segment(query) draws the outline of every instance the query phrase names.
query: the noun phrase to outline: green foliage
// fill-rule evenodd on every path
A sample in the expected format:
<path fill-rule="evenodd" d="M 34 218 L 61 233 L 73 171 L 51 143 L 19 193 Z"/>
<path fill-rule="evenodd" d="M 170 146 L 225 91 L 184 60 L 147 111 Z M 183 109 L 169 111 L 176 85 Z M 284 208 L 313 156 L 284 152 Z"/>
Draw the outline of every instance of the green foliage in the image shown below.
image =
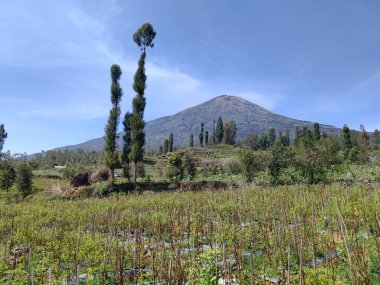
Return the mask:
<path fill-rule="evenodd" d="M 217 120 L 217 122 L 215 132 L 216 143 L 221 143 L 223 140 L 224 130 L 223 121 L 220 115 Z"/>
<path fill-rule="evenodd" d="M 168 139 L 165 139 L 163 148 L 163 152 L 166 154 L 169 150 L 169 143 Z"/>
<path fill-rule="evenodd" d="M 16 178 L 15 182 L 16 188 L 22 195 L 24 197 L 32 193 L 32 181 L 33 175 L 32 171 L 30 167 L 27 163 L 22 163 L 16 166 Z"/>
<path fill-rule="evenodd" d="M 133 41 L 140 47 L 143 52 L 145 52 L 147 46 L 152 48 L 155 46 L 154 45 L 153 41 L 156 35 L 156 33 L 153 27 L 150 23 L 145 23 L 134 33 L 133 37 Z"/>
<path fill-rule="evenodd" d="M 108 122 L 105 131 L 105 145 L 104 149 L 105 159 L 106 166 L 110 169 L 111 173 L 111 181 L 113 184 L 114 178 L 114 170 L 121 165 L 120 164 L 119 154 L 117 150 L 117 144 L 118 134 L 117 130 L 119 121 L 120 113 L 120 103 L 122 95 L 122 90 L 119 83 L 120 77 L 122 72 L 120 67 L 115 64 L 111 66 L 111 77 L 112 81 L 111 88 L 111 102 L 113 106 L 110 112 Z"/>
<path fill-rule="evenodd" d="M 267 155 L 263 152 L 255 151 L 255 152 L 248 150 L 241 150 L 239 153 L 239 160 L 242 165 L 243 173 L 244 176 L 247 182 L 252 182 L 254 178 L 259 171 L 264 171 L 267 165 L 266 163 L 267 159 Z"/>
<path fill-rule="evenodd" d="M 12 186 L 15 181 L 16 177 L 16 173 L 13 167 L 9 162 L 5 161 L 0 161 L 0 189 L 8 192 L 9 190 Z"/>

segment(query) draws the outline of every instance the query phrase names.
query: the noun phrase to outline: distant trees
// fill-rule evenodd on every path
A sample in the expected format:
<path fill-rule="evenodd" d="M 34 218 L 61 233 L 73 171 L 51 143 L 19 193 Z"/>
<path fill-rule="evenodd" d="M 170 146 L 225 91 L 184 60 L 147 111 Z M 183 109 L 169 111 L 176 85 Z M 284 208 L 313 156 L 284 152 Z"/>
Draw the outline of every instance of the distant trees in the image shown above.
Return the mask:
<path fill-rule="evenodd" d="M 204 132 L 204 126 L 202 121 L 201 125 L 201 129 L 199 135 L 199 142 L 200 146 L 203 146 Z"/>
<path fill-rule="evenodd" d="M 138 63 L 138 67 L 134 77 L 134 81 L 133 88 L 136 93 L 132 103 L 133 107 L 133 113 L 131 119 L 131 150 L 129 156 L 130 161 L 133 162 L 134 168 L 134 184 L 136 187 L 138 163 L 143 161 L 143 157 L 145 141 L 145 136 L 144 129 L 145 125 L 144 116 L 144 112 L 146 104 L 145 92 L 146 86 L 145 62 L 146 54 L 146 48 L 149 47 L 153 48 L 154 44 L 153 41 L 156 35 L 155 31 L 150 23 L 145 23 L 137 30 L 133 36 L 133 40 L 142 51 Z"/>
<path fill-rule="evenodd" d="M 208 145 L 209 141 L 209 133 L 207 130 L 205 133 L 205 145 Z"/>
<path fill-rule="evenodd" d="M 194 137 L 193 133 L 191 133 L 189 139 L 189 146 L 192 147 L 194 146 Z"/>
<path fill-rule="evenodd" d="M 117 148 L 117 137 L 118 139 L 117 129 L 119 121 L 120 111 L 120 103 L 122 95 L 122 90 L 119 83 L 120 77 L 122 73 L 121 68 L 115 64 L 111 66 L 111 81 L 112 79 L 111 88 L 111 98 L 112 108 L 110 111 L 108 122 L 105 131 L 106 132 L 105 139 L 105 146 L 104 150 L 105 154 L 105 160 L 106 166 L 110 169 L 111 175 L 111 183 L 114 183 L 114 170 L 120 165 L 119 154 Z"/>
<path fill-rule="evenodd" d="M 223 136 L 224 142 L 225 144 L 234 145 L 235 143 L 236 133 L 237 129 L 236 122 L 232 120 L 231 120 L 224 125 L 224 132 Z"/>
<path fill-rule="evenodd" d="M 271 148 L 269 152 L 268 161 L 268 168 L 269 172 L 272 177 L 272 184 L 277 184 L 279 179 L 280 174 L 282 170 L 288 168 L 291 164 L 291 160 L 293 156 L 293 152 L 288 148 L 284 146 L 281 142 L 275 142 L 275 143 Z"/>
<path fill-rule="evenodd" d="M 4 127 L 4 124 L 0 124 L 0 159 L 1 157 L 3 148 L 5 141 L 6 137 L 7 139 L 7 134 Z"/>
<path fill-rule="evenodd" d="M 217 122 L 215 130 L 215 135 L 216 143 L 222 143 L 223 139 L 224 131 L 223 121 L 220 115 L 217 120 Z"/>

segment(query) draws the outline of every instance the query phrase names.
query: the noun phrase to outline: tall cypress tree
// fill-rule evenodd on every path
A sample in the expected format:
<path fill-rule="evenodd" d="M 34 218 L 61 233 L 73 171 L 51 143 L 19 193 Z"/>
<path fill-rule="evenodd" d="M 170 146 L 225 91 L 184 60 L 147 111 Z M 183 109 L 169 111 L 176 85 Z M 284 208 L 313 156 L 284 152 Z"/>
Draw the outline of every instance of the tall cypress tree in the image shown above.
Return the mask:
<path fill-rule="evenodd" d="M 213 128 L 212 139 L 212 143 L 215 144 L 216 142 L 215 126 L 215 118 L 213 121 Z"/>
<path fill-rule="evenodd" d="M 169 143 L 168 139 L 165 139 L 164 144 L 164 146 L 163 149 L 165 155 L 169 150 Z"/>
<path fill-rule="evenodd" d="M 217 120 L 216 128 L 215 131 L 216 143 L 221 143 L 223 140 L 224 130 L 223 121 L 220 115 Z"/>
<path fill-rule="evenodd" d="M 209 135 L 208 131 L 206 131 L 205 134 L 205 145 L 208 145 Z"/>
<path fill-rule="evenodd" d="M 169 141 L 168 139 L 169 145 L 169 152 L 173 152 L 174 137 L 172 132 L 169 136 Z"/>
<path fill-rule="evenodd" d="M 189 146 L 192 147 L 193 147 L 194 143 L 194 136 L 192 132 L 190 135 L 189 142 Z"/>
<path fill-rule="evenodd" d="M 0 159 L 1 157 L 2 150 L 5 142 L 6 137 L 7 139 L 7 134 L 4 127 L 4 124 L 0 124 Z"/>
<path fill-rule="evenodd" d="M 320 131 L 320 127 L 319 122 L 318 124 L 317 122 L 313 124 L 313 127 L 314 131 L 313 136 L 314 140 L 320 140 L 321 136 Z"/>
<path fill-rule="evenodd" d="M 345 124 L 343 127 L 343 141 L 344 155 L 346 159 L 348 157 L 349 152 L 352 147 L 352 143 L 350 134 L 350 130 L 348 126 Z"/>
<path fill-rule="evenodd" d="M 201 124 L 201 129 L 199 135 L 199 140 L 200 146 L 203 146 L 203 142 L 204 134 L 203 130 L 204 132 L 203 125 L 203 121 Z"/>
<path fill-rule="evenodd" d="M 270 146 L 271 146 L 275 143 L 276 139 L 276 133 L 275 128 L 270 128 L 268 131 L 268 138 Z"/>
<path fill-rule="evenodd" d="M 136 32 L 133 36 L 134 41 L 142 51 L 138 63 L 138 67 L 134 77 L 134 81 L 133 88 L 136 93 L 132 103 L 133 107 L 133 114 L 131 118 L 131 150 L 129 156 L 131 162 L 133 162 L 134 176 L 134 184 L 136 187 L 137 175 L 137 164 L 143 160 L 144 147 L 145 143 L 145 135 L 144 130 L 145 124 L 144 117 L 144 113 L 146 102 L 145 94 L 146 84 L 145 64 L 146 52 L 146 47 L 154 47 L 153 40 L 156 34 L 151 23 L 145 23 Z"/>
<path fill-rule="evenodd" d="M 119 154 L 117 150 L 117 141 L 118 137 L 117 133 L 117 129 L 119 121 L 120 111 L 120 103 L 122 95 L 122 90 L 119 83 L 120 77 L 122 73 L 121 68 L 115 64 L 111 66 L 111 78 L 112 82 L 111 87 L 111 102 L 113 106 L 110 112 L 108 122 L 105 131 L 105 146 L 104 150 L 105 154 L 105 162 L 111 173 L 111 183 L 114 183 L 114 171 L 120 164 L 119 158 Z"/>
<path fill-rule="evenodd" d="M 122 162 L 123 171 L 124 177 L 128 179 L 129 182 L 130 180 L 130 172 L 129 174 L 130 166 L 129 168 L 130 164 L 129 156 L 131 149 L 131 122 L 132 114 L 128 112 L 125 115 L 123 123 L 124 129 L 123 141 L 124 141 L 123 149 L 121 158 Z"/>

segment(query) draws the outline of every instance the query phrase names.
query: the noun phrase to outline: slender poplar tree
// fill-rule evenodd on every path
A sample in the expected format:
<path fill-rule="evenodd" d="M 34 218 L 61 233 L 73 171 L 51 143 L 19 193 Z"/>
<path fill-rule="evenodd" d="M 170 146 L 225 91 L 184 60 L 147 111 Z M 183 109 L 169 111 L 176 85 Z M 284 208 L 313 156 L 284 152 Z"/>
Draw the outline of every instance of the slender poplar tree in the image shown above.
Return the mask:
<path fill-rule="evenodd" d="M 112 82 L 111 87 L 111 102 L 113 106 L 110 112 L 108 122 L 105 131 L 105 146 L 104 150 L 105 156 L 105 162 L 111 173 L 110 179 L 112 184 L 114 183 L 114 170 L 120 165 L 119 154 L 117 150 L 117 141 L 118 137 L 117 130 L 120 114 L 120 103 L 122 96 L 122 90 L 119 84 L 120 77 L 122 73 L 121 68 L 115 64 L 111 66 L 111 78 Z"/>
<path fill-rule="evenodd" d="M 220 115 L 217 120 L 216 129 L 215 128 L 216 143 L 221 143 L 223 140 L 224 130 L 223 121 Z"/>
<path fill-rule="evenodd" d="M 2 150 L 5 142 L 6 137 L 7 139 L 7 134 L 4 127 L 4 124 L 0 124 L 0 159 L 1 157 Z"/>
<path fill-rule="evenodd" d="M 168 139 L 169 143 L 169 152 L 173 152 L 173 148 L 174 150 L 173 146 L 174 142 L 174 137 L 172 132 L 169 136 L 169 141 Z"/>
<path fill-rule="evenodd" d="M 202 121 L 201 126 L 201 130 L 199 134 L 199 140 L 200 146 L 203 146 L 203 140 L 204 136 L 203 127 L 204 126 Z"/>
<path fill-rule="evenodd" d="M 133 40 L 142 51 L 138 63 L 138 67 L 134 77 L 134 81 L 133 88 L 136 93 L 132 103 L 133 107 L 133 113 L 131 119 L 131 150 L 129 156 L 130 161 L 133 162 L 134 177 L 134 184 L 136 188 L 137 174 L 137 164 L 143 160 L 145 140 L 144 126 L 145 128 L 144 114 L 146 102 L 145 94 L 146 84 L 145 64 L 146 52 L 146 48 L 149 47 L 153 48 L 154 45 L 153 40 L 155 37 L 156 33 L 150 23 L 146 23 L 133 34 Z"/>
<path fill-rule="evenodd" d="M 209 134 L 207 130 L 205 133 L 205 145 L 208 145 L 209 141 Z"/>
<path fill-rule="evenodd" d="M 194 136 L 192 132 L 190 135 L 189 142 L 189 146 L 192 147 L 193 147 L 194 143 Z"/>
<path fill-rule="evenodd" d="M 132 114 L 128 111 L 125 115 L 123 123 L 124 128 L 123 143 L 124 141 L 122 155 L 121 157 L 124 177 L 128 179 L 128 183 L 130 180 L 130 161 L 129 156 L 131 149 L 131 122 Z"/>
<path fill-rule="evenodd" d="M 313 134 L 313 139 L 316 140 L 320 140 L 321 137 L 320 128 L 319 122 L 318 124 L 317 122 L 313 124 L 314 133 Z"/>

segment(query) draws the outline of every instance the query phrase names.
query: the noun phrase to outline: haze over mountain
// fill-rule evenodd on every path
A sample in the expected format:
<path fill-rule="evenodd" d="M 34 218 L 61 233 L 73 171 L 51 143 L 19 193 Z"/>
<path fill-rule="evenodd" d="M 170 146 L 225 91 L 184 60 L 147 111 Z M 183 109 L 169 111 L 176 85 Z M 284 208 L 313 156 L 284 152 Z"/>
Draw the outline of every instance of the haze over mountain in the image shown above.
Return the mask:
<path fill-rule="evenodd" d="M 292 137 L 296 126 L 302 127 L 307 126 L 311 128 L 314 122 L 304 121 L 293 119 L 273 113 L 260 106 L 250 102 L 242 98 L 235 96 L 221 95 L 196 106 L 188 108 L 174 115 L 163 117 L 147 122 L 145 129 L 146 133 L 146 148 L 151 149 L 158 148 L 169 135 L 170 133 L 174 134 L 174 145 L 185 146 L 189 144 L 189 134 L 194 133 L 194 144 L 198 143 L 198 135 L 200 131 L 200 126 L 203 121 L 204 125 L 204 131 L 209 131 L 211 137 L 214 120 L 221 116 L 224 122 L 231 120 L 235 121 L 237 125 L 237 139 L 242 140 L 250 134 L 255 133 L 259 134 L 268 131 L 268 129 L 273 127 L 278 131 L 284 131 L 289 128 Z M 56 148 L 60 150 L 66 149 L 71 150 L 81 149 L 86 150 L 98 150 L 102 149 L 104 141 L 103 137 L 99 137 L 79 144 Z M 321 131 L 330 134 L 338 134 L 340 129 L 327 125 L 321 125 Z M 118 146 L 122 145 L 121 138 Z"/>

